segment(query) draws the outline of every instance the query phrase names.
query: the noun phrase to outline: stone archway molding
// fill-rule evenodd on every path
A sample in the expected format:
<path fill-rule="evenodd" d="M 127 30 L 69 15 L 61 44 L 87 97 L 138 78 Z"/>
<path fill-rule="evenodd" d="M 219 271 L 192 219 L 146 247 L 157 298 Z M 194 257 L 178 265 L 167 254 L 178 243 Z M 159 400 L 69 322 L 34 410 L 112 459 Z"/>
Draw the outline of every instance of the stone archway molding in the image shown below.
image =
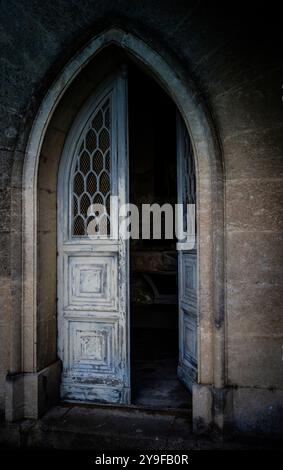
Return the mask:
<path fill-rule="evenodd" d="M 68 62 L 44 97 L 34 121 L 27 146 L 24 163 L 22 184 L 23 198 L 23 272 L 22 295 L 22 373 L 7 378 L 6 395 L 6 419 L 13 420 L 21 417 L 38 418 L 52 402 L 58 398 L 58 385 L 60 381 L 60 363 L 56 362 L 42 371 L 38 371 L 37 364 L 37 281 L 38 277 L 37 256 L 37 175 L 42 144 L 50 121 L 55 110 L 65 92 L 80 72 L 96 54 L 109 45 L 114 44 L 122 48 L 147 69 L 174 100 L 186 124 L 194 149 L 197 179 L 198 197 L 198 278 L 199 313 L 198 350 L 199 364 L 198 381 L 193 390 L 193 412 L 195 425 L 207 428 L 213 422 L 221 429 L 223 422 L 223 413 L 219 404 L 222 400 L 225 383 L 225 344 L 224 299 L 224 271 L 223 267 L 224 251 L 223 214 L 223 168 L 220 151 L 211 121 L 204 105 L 201 101 L 194 84 L 189 78 L 180 63 L 171 57 L 161 54 L 132 33 L 126 32 L 119 27 L 112 27 L 96 36 Z M 50 399 L 47 405 L 42 398 L 43 391 L 47 389 Z M 217 408 L 212 404 L 217 400 Z"/>

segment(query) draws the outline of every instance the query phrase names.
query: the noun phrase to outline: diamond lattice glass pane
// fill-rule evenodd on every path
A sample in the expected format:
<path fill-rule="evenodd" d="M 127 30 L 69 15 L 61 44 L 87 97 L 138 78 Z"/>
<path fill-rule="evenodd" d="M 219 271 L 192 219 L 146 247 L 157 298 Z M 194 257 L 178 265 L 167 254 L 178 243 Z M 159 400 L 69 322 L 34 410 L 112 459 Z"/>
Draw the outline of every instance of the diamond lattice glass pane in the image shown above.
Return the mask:
<path fill-rule="evenodd" d="M 86 133 L 85 143 L 86 149 L 91 155 L 96 148 L 97 144 L 97 139 L 95 131 L 93 129 L 89 129 L 91 130 L 88 130 L 87 135 Z"/>
<path fill-rule="evenodd" d="M 88 224 L 93 221 L 93 208 L 92 204 L 99 204 L 99 213 L 103 215 L 99 224 L 99 229 L 94 229 L 97 236 L 106 235 L 110 235 L 110 207 L 111 183 L 111 116 L 110 112 L 111 108 L 111 103 L 110 98 L 107 98 L 91 118 L 82 134 L 78 147 L 79 149 L 74 167 L 73 182 L 72 193 L 73 191 L 72 229 L 73 236 L 87 236 L 88 232 Z"/>
<path fill-rule="evenodd" d="M 92 172 L 88 174 L 86 182 L 86 186 L 87 192 L 91 195 L 95 194 L 95 193 L 97 189 L 97 179 L 94 173 Z"/>
<path fill-rule="evenodd" d="M 103 128 L 99 135 L 99 147 L 102 151 L 104 153 L 109 149 L 110 141 L 109 133 L 107 129 L 105 128 Z"/>
<path fill-rule="evenodd" d="M 110 151 L 108 150 L 105 155 L 104 158 L 104 164 L 105 168 L 109 173 L 110 171 Z"/>
<path fill-rule="evenodd" d="M 107 195 L 110 189 L 110 179 L 107 172 L 103 171 L 100 176 L 99 183 L 99 188 L 101 193 L 105 195 Z"/>
<path fill-rule="evenodd" d="M 103 113 L 100 109 L 92 121 L 92 127 L 97 133 L 100 130 L 103 125 Z"/>
<path fill-rule="evenodd" d="M 80 207 L 80 211 L 81 215 L 83 215 L 85 219 L 89 210 L 91 205 L 91 201 L 89 197 L 85 192 L 81 197 L 79 207 Z"/>
<path fill-rule="evenodd" d="M 79 164 L 80 166 L 80 170 L 85 176 L 90 170 L 91 166 L 91 162 L 89 153 L 87 151 L 83 151 L 82 155 L 81 153 Z"/>
<path fill-rule="evenodd" d="M 100 150 L 98 150 L 94 153 L 93 158 L 92 165 L 94 173 L 96 173 L 96 175 L 99 175 L 104 168 L 104 160 L 103 155 Z"/>
<path fill-rule="evenodd" d="M 105 202 L 103 197 L 100 193 L 96 193 L 93 199 L 93 203 L 94 207 L 96 205 L 102 205 L 103 205 L 103 207 Z"/>
<path fill-rule="evenodd" d="M 85 234 L 85 226 L 83 217 L 79 216 L 78 216 L 74 218 L 73 227 L 73 234 L 76 236 L 84 236 Z"/>
<path fill-rule="evenodd" d="M 190 136 L 186 136 L 186 144 L 187 164 L 187 172 L 186 170 L 187 178 L 187 203 L 191 204 L 195 204 L 196 200 L 196 192 L 195 171 L 194 158 L 192 146 L 189 137 Z"/>
<path fill-rule="evenodd" d="M 184 230 L 187 230 L 187 204 L 196 204 L 196 187 L 195 168 L 193 150 L 191 142 L 189 137 L 186 133 L 185 140 L 185 150 L 183 158 L 184 158 L 184 166 L 183 189 L 183 201 L 184 207 L 183 220 L 183 224 Z"/>
<path fill-rule="evenodd" d="M 78 196 L 80 196 L 84 190 L 84 179 L 83 175 L 79 172 L 78 171 L 75 175 L 74 180 L 74 185 L 73 192 Z"/>
<path fill-rule="evenodd" d="M 78 201 L 76 196 L 74 193 L 73 200 L 73 216 L 75 217 L 78 213 Z"/>

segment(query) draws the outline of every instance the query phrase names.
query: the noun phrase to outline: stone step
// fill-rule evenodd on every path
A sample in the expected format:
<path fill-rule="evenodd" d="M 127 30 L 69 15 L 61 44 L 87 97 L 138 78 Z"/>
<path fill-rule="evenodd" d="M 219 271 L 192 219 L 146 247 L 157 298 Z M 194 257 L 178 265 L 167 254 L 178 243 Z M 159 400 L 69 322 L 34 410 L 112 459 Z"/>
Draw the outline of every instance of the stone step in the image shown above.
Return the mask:
<path fill-rule="evenodd" d="M 12 448 L 50 450 L 86 450 L 100 453 L 106 451 L 149 451 L 153 450 L 160 451 L 173 451 L 243 449 L 251 449 L 276 448 L 276 443 L 259 440 L 237 439 L 223 442 L 209 436 L 197 436 L 192 433 L 191 418 L 189 413 L 183 416 L 174 414 L 171 409 L 170 412 L 157 410 L 141 409 L 130 407 L 68 405 L 64 404 L 53 407 L 39 420 L 26 420 L 16 423 L 0 423 L 0 449 L 7 448 Z"/>

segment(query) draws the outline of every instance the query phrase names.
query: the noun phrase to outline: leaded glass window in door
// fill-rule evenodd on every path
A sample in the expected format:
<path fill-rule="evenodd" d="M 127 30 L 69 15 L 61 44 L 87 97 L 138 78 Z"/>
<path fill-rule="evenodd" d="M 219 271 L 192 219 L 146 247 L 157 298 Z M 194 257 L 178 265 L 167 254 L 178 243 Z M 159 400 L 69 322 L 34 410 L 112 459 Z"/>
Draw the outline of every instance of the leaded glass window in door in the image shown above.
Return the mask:
<path fill-rule="evenodd" d="M 111 179 L 111 141 L 112 137 L 111 132 L 111 98 L 107 97 L 91 118 L 83 132 L 77 147 L 77 153 L 72 178 L 72 236 L 77 237 L 86 237 L 89 233 L 88 228 L 93 227 L 96 232 L 97 236 L 110 236 L 110 213 Z M 98 215 L 99 217 L 99 224 L 90 224 Z"/>

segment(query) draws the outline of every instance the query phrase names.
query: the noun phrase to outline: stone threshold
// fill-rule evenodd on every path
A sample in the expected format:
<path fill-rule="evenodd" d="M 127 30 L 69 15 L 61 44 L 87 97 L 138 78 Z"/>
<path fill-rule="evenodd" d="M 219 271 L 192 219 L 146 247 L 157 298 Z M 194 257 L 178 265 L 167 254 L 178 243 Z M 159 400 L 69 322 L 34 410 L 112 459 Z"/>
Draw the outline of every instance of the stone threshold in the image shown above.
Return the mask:
<path fill-rule="evenodd" d="M 186 417 L 191 420 L 192 418 L 192 407 L 190 406 L 186 408 L 162 407 L 138 404 L 122 404 L 100 403 L 92 403 L 72 400 L 72 401 L 65 400 L 65 401 L 60 402 L 59 406 L 67 408 L 73 408 L 74 406 L 82 408 L 102 410 L 120 410 L 129 411 L 134 410 L 149 414 L 168 415 L 172 415 L 178 417 Z"/>

